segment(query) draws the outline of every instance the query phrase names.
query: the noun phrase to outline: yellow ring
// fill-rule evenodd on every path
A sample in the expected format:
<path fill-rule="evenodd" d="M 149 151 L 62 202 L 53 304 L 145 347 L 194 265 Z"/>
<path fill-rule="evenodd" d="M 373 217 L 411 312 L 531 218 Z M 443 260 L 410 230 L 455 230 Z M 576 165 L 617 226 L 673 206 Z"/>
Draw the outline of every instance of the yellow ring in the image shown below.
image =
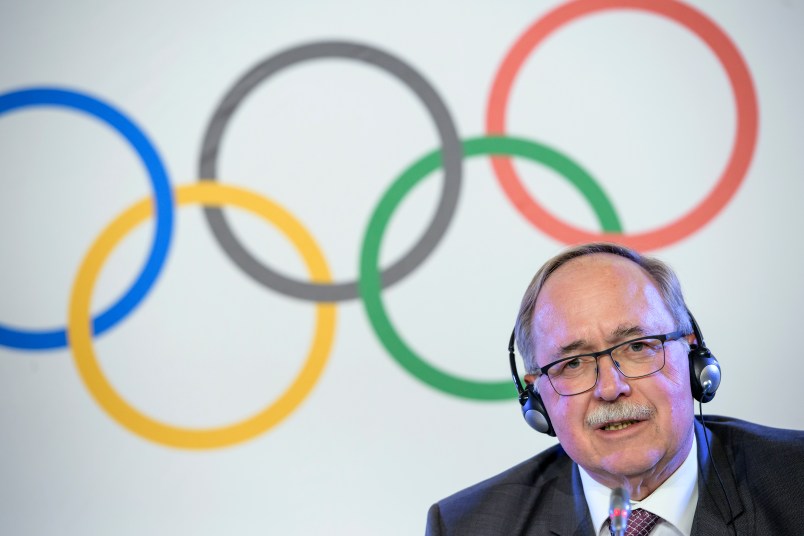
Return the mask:
<path fill-rule="evenodd" d="M 131 431 L 149 440 L 169 446 L 193 449 L 218 448 L 250 439 L 264 432 L 288 416 L 304 400 L 320 377 L 331 350 L 335 327 L 335 304 L 319 303 L 316 307 L 316 333 L 309 353 L 301 370 L 293 382 L 276 401 L 249 418 L 226 426 L 210 428 L 190 428 L 178 427 L 155 420 L 140 412 L 123 399 L 105 377 L 97 361 L 92 342 L 90 304 L 95 282 L 104 263 L 119 241 L 136 226 L 153 215 L 152 199 L 146 198 L 125 211 L 104 229 L 90 249 L 80 268 L 72 290 L 69 308 L 68 339 L 78 371 L 87 388 L 100 406 L 119 423 Z M 331 281 L 331 275 L 320 250 L 308 232 L 293 216 L 280 206 L 253 192 L 215 182 L 202 182 L 176 188 L 177 205 L 197 203 L 208 206 L 232 205 L 254 213 L 281 230 L 294 244 L 301 254 L 313 281 L 322 283 Z"/>

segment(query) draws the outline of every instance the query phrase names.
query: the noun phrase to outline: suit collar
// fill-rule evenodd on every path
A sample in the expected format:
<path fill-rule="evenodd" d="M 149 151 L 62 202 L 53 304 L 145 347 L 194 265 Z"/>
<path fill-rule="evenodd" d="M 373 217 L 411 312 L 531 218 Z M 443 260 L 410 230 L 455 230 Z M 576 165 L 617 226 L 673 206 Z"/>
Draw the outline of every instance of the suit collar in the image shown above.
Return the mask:
<path fill-rule="evenodd" d="M 699 474 L 698 481 L 699 493 L 698 504 L 693 524 L 693 534 L 714 534 L 723 533 L 726 525 L 732 522 L 744 512 L 744 507 L 739 495 L 734 475 L 734 459 L 727 454 L 724 444 L 696 419 L 694 423 L 697 442 L 699 465 Z M 711 450 L 711 457 L 707 446 L 707 439 Z"/>
<path fill-rule="evenodd" d="M 595 534 L 583 488 L 578 466 L 573 462 L 571 466 L 571 473 L 570 478 L 563 481 L 558 491 L 559 507 L 564 509 L 564 515 L 553 517 L 548 527 L 552 534 L 560 536 L 583 536 Z"/>

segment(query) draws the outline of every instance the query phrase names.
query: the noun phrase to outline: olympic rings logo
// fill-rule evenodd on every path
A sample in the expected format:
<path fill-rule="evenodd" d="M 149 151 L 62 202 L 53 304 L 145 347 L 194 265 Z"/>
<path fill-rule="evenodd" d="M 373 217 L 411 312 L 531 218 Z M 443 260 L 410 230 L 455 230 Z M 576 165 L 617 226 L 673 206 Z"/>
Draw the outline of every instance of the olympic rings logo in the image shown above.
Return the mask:
<path fill-rule="evenodd" d="M 66 328 L 36 331 L 0 325 L 0 344 L 16 349 L 37 350 L 69 347 L 81 378 L 98 404 L 117 422 L 138 435 L 161 444 L 184 448 L 217 448 L 254 438 L 289 416 L 312 390 L 327 363 L 335 332 L 337 302 L 360 298 L 376 335 L 392 357 L 409 373 L 429 386 L 455 396 L 483 400 L 502 400 L 511 397 L 509 380 L 488 382 L 465 379 L 440 370 L 410 348 L 393 326 L 383 304 L 381 290 L 400 281 L 418 267 L 438 245 L 452 219 L 460 195 L 463 159 L 489 155 L 501 187 L 522 215 L 541 231 L 566 244 L 605 238 L 644 250 L 661 248 L 684 239 L 708 223 L 728 203 L 744 179 L 756 145 L 758 114 L 753 81 L 743 58 L 728 36 L 705 15 L 674 0 L 574 0 L 549 12 L 530 26 L 507 53 L 493 82 L 486 117 L 486 136 L 461 140 L 446 105 L 429 82 L 409 64 L 388 53 L 368 45 L 336 41 L 317 42 L 288 49 L 259 63 L 235 83 L 213 114 L 203 139 L 198 183 L 172 188 L 158 151 L 134 122 L 108 103 L 76 91 L 57 88 L 28 88 L 0 95 L 0 114 L 30 107 L 57 106 L 88 114 L 117 131 L 133 147 L 149 174 L 153 197 L 135 203 L 107 226 L 92 245 L 81 264 L 72 289 Z M 725 69 L 737 107 L 737 131 L 731 153 L 715 188 L 687 214 L 655 230 L 626 235 L 611 201 L 591 174 L 564 154 L 544 144 L 506 135 L 505 115 L 510 89 L 526 57 L 557 29 L 586 15 L 612 9 L 640 10 L 662 16 L 689 29 L 709 47 Z M 92 339 L 115 326 L 141 303 L 160 273 L 171 243 L 175 206 L 203 204 L 206 219 L 224 252 L 249 276 L 262 285 L 287 296 L 316 303 L 316 333 L 301 371 L 279 398 L 253 416 L 228 426 L 200 429 L 175 426 L 149 417 L 124 400 L 106 379 L 96 359 Z M 306 227 L 278 204 L 248 190 L 217 184 L 217 158 L 223 134 L 236 108 L 251 91 L 287 66 L 330 57 L 364 62 L 396 78 L 413 92 L 432 117 L 441 146 L 414 162 L 392 182 L 370 217 L 361 247 L 359 277 L 353 282 L 333 283 L 325 259 Z M 553 216 L 527 194 L 509 161 L 513 155 L 550 167 L 577 189 L 592 207 L 603 232 L 583 231 Z M 438 207 L 425 232 L 401 258 L 381 270 L 378 256 L 386 228 L 398 205 L 417 184 L 440 167 L 444 172 Z M 251 212 L 282 231 L 299 251 L 308 269 L 309 281 L 292 280 L 256 259 L 235 237 L 220 207 L 231 206 Z M 140 223 L 155 217 L 155 229 L 148 256 L 135 280 L 120 299 L 92 319 L 89 311 L 92 293 L 101 268 L 118 243 Z"/>

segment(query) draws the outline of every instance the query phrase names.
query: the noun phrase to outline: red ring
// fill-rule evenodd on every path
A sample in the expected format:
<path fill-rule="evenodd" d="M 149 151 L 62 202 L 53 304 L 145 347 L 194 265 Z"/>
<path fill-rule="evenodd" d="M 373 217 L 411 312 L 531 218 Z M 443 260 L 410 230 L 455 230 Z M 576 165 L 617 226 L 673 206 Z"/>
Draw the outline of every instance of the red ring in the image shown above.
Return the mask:
<path fill-rule="evenodd" d="M 742 183 L 752 158 L 756 142 L 758 122 L 756 95 L 752 79 L 745 62 L 737 48 L 723 31 L 699 11 L 673 0 L 577 0 L 556 8 L 530 26 L 514 45 L 502 62 L 492 87 L 486 119 L 487 133 L 493 135 L 505 135 L 505 113 L 513 80 L 527 57 L 546 37 L 563 25 L 577 18 L 595 12 L 613 9 L 632 9 L 649 11 L 666 17 L 684 26 L 701 38 L 712 50 L 725 69 L 736 101 L 737 121 L 735 141 L 726 166 L 718 182 L 705 198 L 689 212 L 667 225 L 644 232 L 632 234 L 595 233 L 575 227 L 556 218 L 536 202 L 524 188 L 508 158 L 494 156 L 492 163 L 499 183 L 516 208 L 534 225 L 555 239 L 567 244 L 603 240 L 617 242 L 639 250 L 651 250 L 666 246 L 689 236 L 711 220 L 729 201 Z"/>

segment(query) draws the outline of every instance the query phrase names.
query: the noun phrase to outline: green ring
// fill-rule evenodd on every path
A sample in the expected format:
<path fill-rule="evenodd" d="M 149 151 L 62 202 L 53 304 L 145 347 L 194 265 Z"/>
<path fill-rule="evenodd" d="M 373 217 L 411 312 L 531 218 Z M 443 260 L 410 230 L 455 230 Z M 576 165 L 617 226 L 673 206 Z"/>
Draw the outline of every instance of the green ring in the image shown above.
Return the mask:
<path fill-rule="evenodd" d="M 426 384 L 446 393 L 464 398 L 482 400 L 495 400 L 510 399 L 512 395 L 512 381 L 487 382 L 464 379 L 445 372 L 428 363 L 411 349 L 396 332 L 385 310 L 381 297 L 381 276 L 378 264 L 382 237 L 394 212 L 403 198 L 426 176 L 442 166 L 441 152 L 437 150 L 426 155 L 404 171 L 384 194 L 369 221 L 361 249 L 359 292 L 371 324 L 381 342 L 393 358 L 408 372 Z M 463 142 L 464 156 L 469 157 L 482 155 L 519 156 L 542 164 L 561 174 L 583 194 L 594 210 L 603 230 L 609 232 L 622 232 L 619 220 L 609 199 L 594 179 L 577 164 L 555 150 L 538 143 L 516 138 L 495 136 L 470 139 Z"/>

